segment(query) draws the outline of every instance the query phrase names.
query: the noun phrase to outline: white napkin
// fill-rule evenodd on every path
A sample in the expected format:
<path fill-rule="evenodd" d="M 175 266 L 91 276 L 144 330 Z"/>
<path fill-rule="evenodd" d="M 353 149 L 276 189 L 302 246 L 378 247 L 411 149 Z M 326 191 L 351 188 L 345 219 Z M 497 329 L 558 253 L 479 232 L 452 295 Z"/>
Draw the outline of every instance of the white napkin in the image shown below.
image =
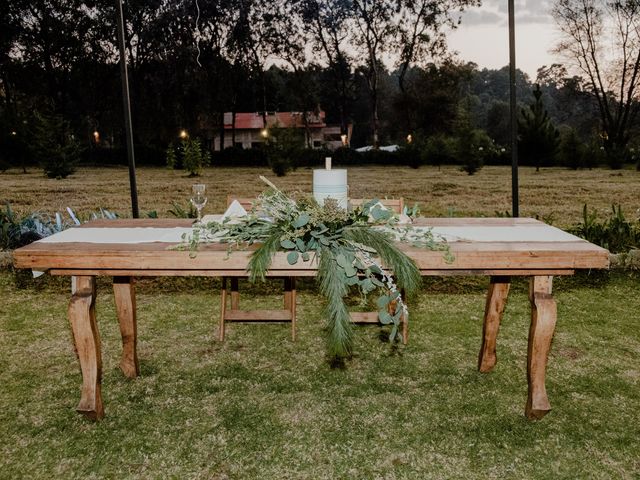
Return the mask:
<path fill-rule="evenodd" d="M 223 215 L 221 221 L 230 220 L 228 221 L 233 221 L 233 219 L 237 219 L 246 216 L 247 212 L 237 200 L 233 200 L 226 211 Z"/>

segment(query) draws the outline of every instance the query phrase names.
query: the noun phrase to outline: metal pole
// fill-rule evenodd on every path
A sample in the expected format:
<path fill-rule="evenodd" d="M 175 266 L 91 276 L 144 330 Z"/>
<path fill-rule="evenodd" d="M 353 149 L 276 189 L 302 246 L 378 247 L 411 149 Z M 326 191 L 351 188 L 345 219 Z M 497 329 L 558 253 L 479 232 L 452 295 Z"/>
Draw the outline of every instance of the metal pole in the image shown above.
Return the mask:
<path fill-rule="evenodd" d="M 123 100 L 123 105 L 125 125 L 125 134 L 128 158 L 132 213 L 133 218 L 139 218 L 139 214 L 137 190 L 135 165 L 135 161 L 131 115 L 127 66 L 125 43 L 124 18 L 123 17 L 122 0 L 116 0 L 117 8 L 118 39 L 120 55 L 120 60 Z"/>
<path fill-rule="evenodd" d="M 510 77 L 510 117 L 511 139 L 512 175 L 512 217 L 519 217 L 518 164 L 518 142 L 517 119 L 516 77 L 515 33 L 514 8 L 514 0 L 508 0 L 509 30 L 509 49 L 510 63 L 509 67 Z"/>

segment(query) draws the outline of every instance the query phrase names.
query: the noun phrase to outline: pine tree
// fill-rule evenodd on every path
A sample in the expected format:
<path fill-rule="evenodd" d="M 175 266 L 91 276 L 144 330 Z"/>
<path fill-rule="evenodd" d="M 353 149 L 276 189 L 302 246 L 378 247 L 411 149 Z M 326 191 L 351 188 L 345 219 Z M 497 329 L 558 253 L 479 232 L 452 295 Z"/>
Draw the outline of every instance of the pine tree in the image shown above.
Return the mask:
<path fill-rule="evenodd" d="M 166 163 L 168 168 L 173 169 L 177 168 L 177 158 L 175 149 L 173 143 L 170 143 L 167 149 L 166 154 Z"/>
<path fill-rule="evenodd" d="M 559 145 L 559 140 L 560 134 L 556 127 L 552 123 L 547 111 L 544 106 L 542 99 L 542 92 L 538 83 L 533 90 L 534 102 L 527 107 L 521 109 L 521 117 L 519 120 L 519 140 L 518 145 L 520 157 L 524 164 L 535 165 L 538 172 L 541 166 L 548 166 L 553 164 L 553 159 Z"/>
<path fill-rule="evenodd" d="M 81 148 L 78 142 L 70 132 L 69 124 L 60 115 L 49 115 L 35 112 L 32 130 L 32 141 L 31 150 L 42 166 L 47 177 L 59 179 L 65 178 L 75 172 L 77 164 L 80 158 Z"/>
<path fill-rule="evenodd" d="M 484 161 L 483 154 L 483 150 L 477 141 L 477 131 L 473 128 L 469 112 L 469 101 L 468 99 L 458 108 L 458 117 L 456 121 L 456 133 L 457 139 L 456 152 L 459 160 L 462 164 L 461 169 L 471 175 L 472 175 L 482 168 Z"/>

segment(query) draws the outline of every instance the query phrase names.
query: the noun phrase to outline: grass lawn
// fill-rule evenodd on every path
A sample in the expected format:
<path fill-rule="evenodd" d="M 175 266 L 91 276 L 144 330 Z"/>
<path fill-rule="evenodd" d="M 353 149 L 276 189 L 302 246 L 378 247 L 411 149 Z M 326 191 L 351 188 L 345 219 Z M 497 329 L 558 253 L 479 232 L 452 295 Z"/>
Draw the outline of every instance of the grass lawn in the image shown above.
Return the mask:
<path fill-rule="evenodd" d="M 393 350 L 378 326 L 357 327 L 356 355 L 345 370 L 331 369 L 326 360 L 320 298 L 312 281 L 302 282 L 298 301 L 299 341 L 291 343 L 288 325 L 230 324 L 224 345 L 216 341 L 219 284 L 213 279 L 141 280 L 137 286 L 140 378 L 128 381 L 119 371 L 120 337 L 109 279 L 99 279 L 97 314 L 103 342 L 103 395 L 107 417 L 100 423 L 89 422 L 74 412 L 80 395 L 81 377 L 73 351 L 66 310 L 69 298 L 69 279 L 45 277 L 35 280 L 0 269 L 0 479 L 39 478 L 384 479 L 500 478 L 511 479 L 640 478 L 640 278 L 637 273 L 593 273 L 555 280 L 558 322 L 547 373 L 547 387 L 553 411 L 538 423 L 526 420 L 523 414 L 527 391 L 526 362 L 529 308 L 524 279 L 514 282 L 498 339 L 498 365 L 490 375 L 476 371 L 487 278 L 426 279 L 423 293 L 411 300 L 410 345 Z M 488 216 L 510 209 L 510 169 L 490 166 L 471 177 L 452 167 L 418 169 L 365 167 L 348 169 L 352 197 L 389 196 L 420 202 L 424 215 Z M 521 173 L 521 214 L 552 219 L 557 226 L 579 223 L 584 202 L 604 213 L 612 203 L 620 203 L 629 218 L 636 218 L 640 195 L 640 171 L 577 171 L 522 168 Z M 47 180 L 40 171 L 0 173 L 0 202 L 10 201 L 18 213 L 62 211 L 67 205 L 85 214 L 102 206 L 125 215 L 130 211 L 126 168 L 84 168 L 66 181 Z M 228 193 L 253 196 L 263 190 L 257 176 L 271 173 L 263 169 L 207 169 L 199 180 L 186 178 L 183 173 L 157 168 L 139 168 L 140 211 L 156 210 L 165 218 L 173 200 L 185 205 L 192 183 L 207 183 L 211 195 L 207 212 L 222 211 Z M 273 285 L 242 286 L 246 308 L 267 308 L 280 300 Z M 286 189 L 311 190 L 311 170 L 301 169 L 275 182 Z"/>
<path fill-rule="evenodd" d="M 224 345 L 213 340 L 219 303 L 215 280 L 142 281 L 138 286 L 139 342 L 142 376 L 132 382 L 119 373 L 119 333 L 109 283 L 99 282 L 98 317 L 103 341 L 105 420 L 94 425 L 75 413 L 81 379 L 72 348 L 66 314 L 68 279 L 45 279 L 17 288 L 13 274 L 0 272 L 0 385 L 0 478 L 213 478 L 217 479 L 494 478 L 637 478 L 640 473 L 638 442 L 640 435 L 640 300 L 637 277 L 617 272 L 556 280 L 559 318 L 546 380 L 553 411 L 540 422 L 527 421 L 522 414 L 526 397 L 526 353 L 529 312 L 525 281 L 514 283 L 499 336 L 497 368 L 490 375 L 476 372 L 486 279 L 428 279 L 424 293 L 412 301 L 410 345 L 392 353 L 378 326 L 357 327 L 356 356 L 346 370 L 331 370 L 325 360 L 320 304 L 312 283 L 303 283 L 299 300 L 299 341 L 291 343 L 288 325 L 231 325 Z M 245 298 L 252 307 L 278 301 L 265 287 L 247 287 Z"/>
<path fill-rule="evenodd" d="M 511 210 L 511 171 L 509 167 L 485 167 L 472 177 L 452 166 L 413 169 L 403 166 L 397 168 L 377 167 L 348 168 L 350 194 L 354 198 L 403 196 L 410 204 L 419 202 L 424 216 L 491 216 Z M 581 221 L 584 203 L 604 214 L 609 213 L 612 202 L 620 204 L 628 218 L 637 218 L 640 205 L 640 172 L 630 169 L 615 171 L 603 169 L 573 171 L 559 168 L 542 169 L 538 174 L 532 167 L 521 167 L 520 172 L 520 216 L 538 216 L 565 228 Z M 128 170 L 124 167 L 109 168 L 80 168 L 77 173 L 65 180 L 46 179 L 40 170 L 33 169 L 26 175 L 14 169 L 0 175 L 0 203 L 10 202 L 17 212 L 25 214 L 35 211 L 48 212 L 63 211 L 68 206 L 82 214 L 103 207 L 126 216 L 130 214 Z M 282 178 L 275 178 L 269 169 L 249 168 L 207 168 L 199 179 L 188 178 L 182 171 L 146 167 L 138 169 L 139 200 L 141 214 L 155 209 L 161 217 L 167 217 L 174 201 L 186 206 L 192 183 L 206 183 L 209 190 L 209 203 L 205 212 L 223 211 L 228 193 L 251 197 L 265 189 L 257 175 L 266 175 L 286 190 L 311 191 L 312 174 L 310 169 L 302 168 Z"/>

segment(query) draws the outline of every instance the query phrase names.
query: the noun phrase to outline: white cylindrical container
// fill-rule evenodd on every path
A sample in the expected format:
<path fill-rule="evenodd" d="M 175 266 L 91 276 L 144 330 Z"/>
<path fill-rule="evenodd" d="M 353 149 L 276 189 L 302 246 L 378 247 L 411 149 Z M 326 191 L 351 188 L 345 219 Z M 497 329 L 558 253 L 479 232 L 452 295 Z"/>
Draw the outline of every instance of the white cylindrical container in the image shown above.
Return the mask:
<path fill-rule="evenodd" d="M 347 173 L 346 169 L 317 169 L 313 171 L 313 194 L 316 201 L 323 206 L 326 198 L 330 198 L 335 199 L 341 208 L 346 209 L 348 202 L 348 194 Z"/>

